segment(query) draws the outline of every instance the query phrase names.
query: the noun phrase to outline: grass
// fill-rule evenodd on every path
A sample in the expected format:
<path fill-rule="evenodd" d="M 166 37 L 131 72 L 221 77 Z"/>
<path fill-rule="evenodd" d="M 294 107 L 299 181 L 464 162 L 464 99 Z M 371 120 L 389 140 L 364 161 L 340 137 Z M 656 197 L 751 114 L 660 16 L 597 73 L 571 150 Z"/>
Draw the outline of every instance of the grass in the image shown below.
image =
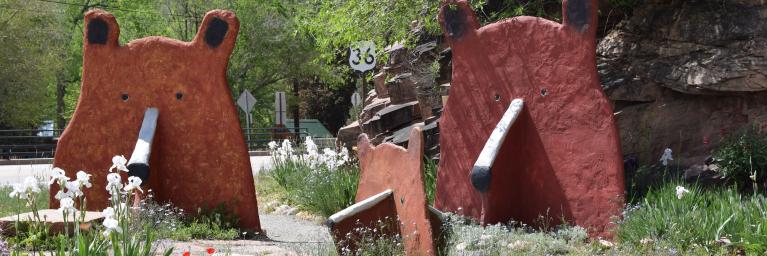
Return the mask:
<path fill-rule="evenodd" d="M 277 194 L 276 199 L 298 205 L 299 208 L 327 217 L 353 204 L 356 194 L 359 176 L 359 166 L 355 163 L 349 163 L 333 170 L 323 166 L 312 167 L 306 162 L 299 160 L 289 160 L 287 161 L 277 161 L 273 168 L 265 172 L 268 178 L 263 176 L 259 178 L 259 188 L 265 182 L 274 181 L 280 188 L 267 186 L 271 191 L 260 190 L 259 195 Z"/>
<path fill-rule="evenodd" d="M 231 240 L 241 238 L 243 234 L 233 225 L 236 221 L 233 216 L 227 214 L 220 206 L 206 211 L 201 210 L 193 216 L 184 214 L 183 211 L 169 204 L 159 204 L 153 201 L 150 194 L 148 199 L 143 201 L 140 213 L 136 216 L 134 232 L 138 232 L 148 226 L 154 231 L 158 238 L 166 238 L 183 241 L 195 239 Z M 29 207 L 25 206 L 23 202 L 7 196 L 12 190 L 10 186 L 0 187 L 0 216 L 14 215 L 17 211 L 25 212 L 29 211 Z M 39 237 L 38 242 L 48 249 L 56 248 L 61 239 L 57 236 L 51 236 L 47 234 L 40 234 L 36 237 L 21 237 L 9 238 L 10 244 L 28 244 Z M 47 186 L 41 186 L 41 192 L 37 194 L 37 209 L 44 209 L 48 208 L 49 195 Z"/>
<path fill-rule="evenodd" d="M 225 207 L 219 206 L 212 209 L 204 210 L 200 209 L 196 214 L 192 215 L 185 214 L 181 209 L 177 208 L 170 204 L 159 204 L 152 200 L 151 193 L 148 198 L 142 201 L 141 207 L 135 223 L 140 223 L 135 227 L 138 229 L 148 226 L 156 233 L 159 238 L 167 238 L 182 241 L 197 239 L 231 240 L 244 237 L 236 227 L 237 220 L 235 216 L 229 214 Z"/>
<path fill-rule="evenodd" d="M 424 188 L 426 195 L 427 201 L 431 206 L 434 202 L 436 193 L 436 182 L 437 178 L 438 162 L 432 159 L 425 158 L 424 163 Z"/>
<path fill-rule="evenodd" d="M 0 217 L 4 217 L 17 214 L 15 212 L 28 212 L 29 207 L 25 206 L 25 201 L 18 200 L 14 198 L 10 198 L 8 194 L 12 191 L 12 187 L 8 186 L 0 187 Z M 48 208 L 48 201 L 49 195 L 47 186 L 41 186 L 41 192 L 37 194 L 37 201 L 36 199 L 38 209 L 44 209 Z"/>
<path fill-rule="evenodd" d="M 631 244 L 641 249 L 658 250 L 659 247 L 685 252 L 690 251 L 702 251 L 708 253 L 716 253 L 722 251 L 744 251 L 749 254 L 765 255 L 767 250 L 767 200 L 763 195 L 743 196 L 737 192 L 737 188 L 705 190 L 695 185 L 687 187 L 690 192 L 679 199 L 676 195 L 676 187 L 678 183 L 669 183 L 655 190 L 650 191 L 639 205 L 629 208 L 617 232 L 620 242 Z M 730 240 L 731 244 L 726 243 L 724 239 Z"/>
<path fill-rule="evenodd" d="M 475 222 L 452 215 L 447 228 L 449 233 L 447 247 L 442 254 L 449 255 L 586 255 L 599 253 L 601 248 L 594 246 L 588 242 L 586 230 L 579 227 L 562 226 L 552 231 L 535 230 L 523 225 L 512 223 L 508 225 L 493 225 L 484 227 L 480 226 Z"/>

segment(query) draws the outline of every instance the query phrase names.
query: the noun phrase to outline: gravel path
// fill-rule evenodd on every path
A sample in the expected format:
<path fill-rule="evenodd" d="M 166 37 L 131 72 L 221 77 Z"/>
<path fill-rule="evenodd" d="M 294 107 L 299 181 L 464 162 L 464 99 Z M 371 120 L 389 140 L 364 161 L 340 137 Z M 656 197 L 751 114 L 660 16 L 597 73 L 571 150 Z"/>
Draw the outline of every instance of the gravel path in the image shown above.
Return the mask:
<path fill-rule="evenodd" d="M 183 242 L 175 241 L 160 241 L 160 248 L 166 248 L 171 245 L 176 249 L 174 255 L 179 255 L 185 251 L 189 251 L 193 255 L 207 255 L 206 250 L 212 248 L 227 255 L 327 255 L 334 250 L 333 244 L 328 230 L 325 226 L 315 223 L 298 219 L 293 216 L 266 214 L 260 214 L 262 228 L 267 232 L 267 238 L 256 240 L 240 240 L 228 241 L 206 240 L 196 240 Z"/>

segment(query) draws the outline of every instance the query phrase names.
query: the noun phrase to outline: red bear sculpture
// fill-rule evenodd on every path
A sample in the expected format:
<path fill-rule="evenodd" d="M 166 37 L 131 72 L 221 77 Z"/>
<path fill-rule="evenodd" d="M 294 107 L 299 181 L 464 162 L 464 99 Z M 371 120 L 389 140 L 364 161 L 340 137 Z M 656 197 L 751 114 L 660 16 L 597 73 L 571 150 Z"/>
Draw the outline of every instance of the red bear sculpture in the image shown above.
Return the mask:
<path fill-rule="evenodd" d="M 440 21 L 446 38 L 452 49 L 453 74 L 450 95 L 440 125 L 441 160 L 439 166 L 436 205 L 439 210 L 459 212 L 478 218 L 484 223 L 506 222 L 512 219 L 533 224 L 541 215 L 556 224 L 562 219 L 588 228 L 592 235 L 609 236 L 609 222 L 621 213 L 624 201 L 624 182 L 619 140 L 611 106 L 601 89 L 595 63 L 595 37 L 598 4 L 596 0 L 563 0 L 563 24 L 535 17 L 517 17 L 481 27 L 465 0 L 448 0 L 441 7 Z M 525 102 L 518 117 L 508 130 L 508 136 L 500 143 L 495 162 L 489 170 L 472 171 L 485 143 L 514 98 Z"/>
<path fill-rule="evenodd" d="M 105 190 L 107 170 L 114 155 L 131 156 L 130 174 L 144 178 L 144 187 L 154 190 L 156 201 L 169 202 L 187 211 L 196 212 L 199 208 L 216 207 L 223 204 L 238 215 L 241 228 L 260 231 L 257 203 L 249 156 L 226 78 L 227 65 L 239 28 L 239 22 L 233 12 L 217 10 L 207 13 L 195 38 L 190 43 L 162 37 L 149 37 L 132 41 L 125 45 L 118 44 L 119 28 L 114 16 L 102 10 L 91 10 L 85 16 L 82 86 L 79 100 L 73 117 L 60 139 L 53 166 L 63 168 L 71 178 L 79 169 L 91 173 L 94 188 L 86 190 L 87 208 L 98 210 L 106 208 L 109 196 Z M 57 202 L 52 199 L 51 206 L 56 207 Z M 52 188 L 51 195 L 55 195 L 57 190 Z M 150 140 L 143 140 L 148 133 Z"/>
<path fill-rule="evenodd" d="M 356 254 L 356 242 L 360 237 L 356 228 L 380 229 L 380 234 L 399 234 L 402 238 L 405 255 L 436 255 L 439 249 L 444 243 L 442 232 L 443 217 L 442 213 L 428 206 L 424 186 L 423 163 L 423 132 L 417 127 L 410 130 L 408 149 L 387 143 L 373 146 L 365 133 L 360 135 L 358 141 L 358 154 L 361 170 L 355 204 L 329 217 L 327 223 L 335 240 L 340 254 L 345 248 Z"/>

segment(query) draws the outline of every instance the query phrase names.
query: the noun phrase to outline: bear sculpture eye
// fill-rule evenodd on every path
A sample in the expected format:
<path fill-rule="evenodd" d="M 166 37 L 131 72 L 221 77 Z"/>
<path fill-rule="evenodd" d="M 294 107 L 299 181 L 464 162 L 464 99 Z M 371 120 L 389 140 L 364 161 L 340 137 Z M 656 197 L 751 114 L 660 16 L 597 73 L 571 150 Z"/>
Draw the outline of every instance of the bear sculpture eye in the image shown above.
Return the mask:
<path fill-rule="evenodd" d="M 122 102 L 127 102 L 129 98 L 129 95 L 127 93 L 123 93 L 121 97 L 121 99 L 124 101 Z"/>
<path fill-rule="evenodd" d="M 182 100 L 184 96 L 184 94 L 180 92 L 177 92 L 175 95 L 176 99 L 178 100 Z"/>

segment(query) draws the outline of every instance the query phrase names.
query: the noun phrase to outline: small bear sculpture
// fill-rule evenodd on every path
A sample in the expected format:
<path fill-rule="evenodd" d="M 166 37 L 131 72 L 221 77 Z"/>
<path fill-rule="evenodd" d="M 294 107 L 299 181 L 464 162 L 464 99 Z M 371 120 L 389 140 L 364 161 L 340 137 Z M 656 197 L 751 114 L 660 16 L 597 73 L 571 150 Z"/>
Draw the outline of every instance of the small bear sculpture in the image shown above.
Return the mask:
<path fill-rule="evenodd" d="M 80 169 L 92 174 L 93 188 L 85 191 L 88 209 L 101 210 L 108 205 L 109 196 L 105 190 L 108 171 L 113 155 L 132 156 L 128 167 L 131 171 L 128 175 L 142 177 L 144 190 L 151 189 L 157 202 L 168 202 L 192 214 L 202 209 L 224 206 L 238 216 L 240 228 L 257 232 L 261 231 L 250 159 L 226 77 L 228 61 L 234 47 L 240 24 L 233 12 L 218 10 L 208 12 L 203 19 L 198 33 L 190 43 L 163 37 L 153 36 L 132 41 L 123 46 L 118 43 L 120 32 L 115 16 L 102 10 L 91 10 L 85 16 L 82 84 L 80 97 L 72 119 L 60 139 L 53 165 L 64 169 L 71 178 Z M 59 202 L 52 200 L 50 207 L 55 208 Z M 51 196 L 56 194 L 57 188 L 51 188 Z"/>
<path fill-rule="evenodd" d="M 514 220 L 530 224 L 539 223 L 541 216 L 554 226 L 562 220 L 588 228 L 591 235 L 609 236 L 610 222 L 620 216 L 624 201 L 624 178 L 618 133 L 613 117 L 612 106 L 602 91 L 596 69 L 595 54 L 598 4 L 596 0 L 563 0 L 563 24 L 536 17 L 516 17 L 481 27 L 466 0 L 445 0 L 441 6 L 440 20 L 445 37 L 452 49 L 452 79 L 450 95 L 440 122 L 441 160 L 439 164 L 436 206 L 440 210 L 462 213 L 489 224 Z M 501 145 L 493 166 L 484 172 L 473 167 L 494 129 L 514 99 L 524 100 L 524 106 Z"/>
<path fill-rule="evenodd" d="M 418 127 L 411 129 L 407 149 L 388 143 L 384 143 L 377 146 L 372 145 L 367 135 L 363 133 L 359 136 L 357 145 L 361 171 L 355 204 L 329 217 L 327 224 L 330 228 L 339 253 L 349 250 L 356 254 L 356 241 L 360 239 L 359 229 L 380 230 L 380 234 L 399 234 L 402 239 L 405 255 L 435 255 L 444 244 L 442 232 L 444 217 L 441 212 L 429 206 L 424 188 L 423 159 L 423 133 Z"/>

